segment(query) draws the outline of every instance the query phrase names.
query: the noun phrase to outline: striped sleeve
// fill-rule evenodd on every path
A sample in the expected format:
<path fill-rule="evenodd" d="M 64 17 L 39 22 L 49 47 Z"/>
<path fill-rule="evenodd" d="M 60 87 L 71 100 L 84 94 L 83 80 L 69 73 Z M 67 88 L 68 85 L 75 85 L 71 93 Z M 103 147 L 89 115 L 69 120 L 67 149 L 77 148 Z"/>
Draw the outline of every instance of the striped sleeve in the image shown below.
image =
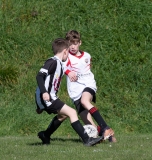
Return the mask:
<path fill-rule="evenodd" d="M 36 77 L 37 83 L 40 89 L 40 92 L 43 93 L 47 92 L 46 88 L 45 87 L 45 80 L 48 75 L 53 74 L 54 74 L 54 73 L 56 69 L 57 64 L 56 60 L 50 59 L 48 59 L 43 66 L 39 71 Z"/>

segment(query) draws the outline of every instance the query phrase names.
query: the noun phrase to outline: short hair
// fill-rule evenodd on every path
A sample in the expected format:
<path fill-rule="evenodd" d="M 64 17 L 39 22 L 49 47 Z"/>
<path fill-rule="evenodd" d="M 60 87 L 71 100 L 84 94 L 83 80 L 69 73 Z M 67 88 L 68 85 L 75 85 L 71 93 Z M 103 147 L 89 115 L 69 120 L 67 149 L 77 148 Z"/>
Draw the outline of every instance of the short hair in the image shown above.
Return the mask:
<path fill-rule="evenodd" d="M 56 54 L 61 52 L 65 49 L 68 49 L 69 48 L 69 44 L 68 40 L 67 40 L 63 38 L 58 38 L 54 40 L 52 44 L 52 49 L 55 56 Z"/>
<path fill-rule="evenodd" d="M 71 30 L 66 33 L 66 37 L 65 38 L 71 43 L 73 43 L 80 42 L 81 38 L 81 37 L 80 33 L 75 30 Z"/>

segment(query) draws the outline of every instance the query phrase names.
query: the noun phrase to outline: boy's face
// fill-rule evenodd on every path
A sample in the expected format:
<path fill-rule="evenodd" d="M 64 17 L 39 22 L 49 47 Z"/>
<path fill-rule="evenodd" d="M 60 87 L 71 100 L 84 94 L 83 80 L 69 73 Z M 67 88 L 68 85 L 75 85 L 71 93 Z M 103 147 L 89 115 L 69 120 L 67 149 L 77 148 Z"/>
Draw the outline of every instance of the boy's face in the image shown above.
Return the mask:
<path fill-rule="evenodd" d="M 62 62 L 65 62 L 67 59 L 69 53 L 69 49 L 70 48 L 64 50 L 64 52 Z"/>
<path fill-rule="evenodd" d="M 77 54 L 79 50 L 80 44 L 81 46 L 81 41 L 79 42 L 75 42 L 71 43 L 69 49 L 70 53 L 75 54 Z"/>

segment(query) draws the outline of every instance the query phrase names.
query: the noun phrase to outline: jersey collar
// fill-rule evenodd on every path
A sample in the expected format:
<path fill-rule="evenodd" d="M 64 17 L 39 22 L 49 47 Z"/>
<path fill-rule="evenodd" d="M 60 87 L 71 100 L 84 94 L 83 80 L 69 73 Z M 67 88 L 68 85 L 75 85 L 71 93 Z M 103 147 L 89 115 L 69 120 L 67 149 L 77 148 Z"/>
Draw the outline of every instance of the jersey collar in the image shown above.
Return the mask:
<path fill-rule="evenodd" d="M 62 63 L 62 61 L 56 56 L 54 56 L 54 57 Z"/>
<path fill-rule="evenodd" d="M 70 54 L 80 59 L 84 54 L 84 52 L 82 51 L 78 51 L 82 54 L 78 56 L 74 54 L 69 51 Z"/>

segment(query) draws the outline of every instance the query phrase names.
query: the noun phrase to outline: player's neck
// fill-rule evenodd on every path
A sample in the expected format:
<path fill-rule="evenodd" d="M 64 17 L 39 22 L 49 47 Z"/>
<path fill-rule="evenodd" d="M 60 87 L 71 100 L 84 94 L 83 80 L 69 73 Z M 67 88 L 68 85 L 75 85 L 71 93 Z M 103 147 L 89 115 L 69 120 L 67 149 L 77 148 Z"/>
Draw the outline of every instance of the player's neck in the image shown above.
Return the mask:
<path fill-rule="evenodd" d="M 62 52 L 55 55 L 61 62 L 63 58 L 63 53 Z"/>
<path fill-rule="evenodd" d="M 77 53 L 73 54 L 73 53 L 69 51 L 69 53 L 76 56 L 80 56 L 81 54 L 81 52 L 79 50 Z"/>
<path fill-rule="evenodd" d="M 81 52 L 79 50 L 76 54 L 76 56 L 80 56 L 81 54 Z"/>

